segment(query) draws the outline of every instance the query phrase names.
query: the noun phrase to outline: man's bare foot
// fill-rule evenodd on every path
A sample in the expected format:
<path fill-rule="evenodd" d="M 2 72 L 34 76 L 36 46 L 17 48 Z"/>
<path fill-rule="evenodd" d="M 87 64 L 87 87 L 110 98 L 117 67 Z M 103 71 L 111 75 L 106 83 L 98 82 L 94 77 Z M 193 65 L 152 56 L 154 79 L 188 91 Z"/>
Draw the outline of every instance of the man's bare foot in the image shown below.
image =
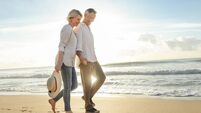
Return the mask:
<path fill-rule="evenodd" d="M 50 104 L 52 108 L 52 111 L 55 113 L 56 113 L 55 108 L 56 103 L 53 99 L 49 99 L 48 101 Z"/>

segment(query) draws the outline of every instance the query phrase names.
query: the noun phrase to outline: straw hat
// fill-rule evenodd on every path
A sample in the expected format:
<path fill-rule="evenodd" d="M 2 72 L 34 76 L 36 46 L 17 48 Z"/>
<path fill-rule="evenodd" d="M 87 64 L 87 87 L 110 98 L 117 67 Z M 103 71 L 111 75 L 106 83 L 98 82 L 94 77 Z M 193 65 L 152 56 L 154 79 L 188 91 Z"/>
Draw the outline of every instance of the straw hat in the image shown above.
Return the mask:
<path fill-rule="evenodd" d="M 48 94 L 51 98 L 55 98 L 59 93 L 61 88 L 62 83 L 61 82 L 61 77 L 60 73 L 59 73 L 55 71 L 54 71 L 50 77 L 48 78 L 47 83 Z"/>

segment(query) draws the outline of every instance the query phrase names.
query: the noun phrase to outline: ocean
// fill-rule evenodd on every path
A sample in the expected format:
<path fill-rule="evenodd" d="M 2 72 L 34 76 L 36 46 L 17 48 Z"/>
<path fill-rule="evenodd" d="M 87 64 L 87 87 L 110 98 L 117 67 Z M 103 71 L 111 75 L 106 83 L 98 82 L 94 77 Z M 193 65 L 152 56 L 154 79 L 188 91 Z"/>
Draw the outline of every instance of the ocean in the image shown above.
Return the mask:
<path fill-rule="evenodd" d="M 104 84 L 98 92 L 98 95 L 116 94 L 117 95 L 121 94 L 126 95 L 154 96 L 167 97 L 201 97 L 201 59 L 195 58 L 197 59 L 188 59 L 170 60 L 154 61 L 134 62 L 116 63 L 112 64 L 102 65 L 102 67 L 106 75 L 106 80 Z M 39 67 L 35 68 L 27 68 L 5 69 L 0 69 L 0 95 L 47 95 L 46 81 L 51 74 L 54 68 L 52 67 Z M 72 92 L 72 94 L 83 95 L 81 80 L 78 68 L 77 71 L 79 85 L 77 89 Z"/>

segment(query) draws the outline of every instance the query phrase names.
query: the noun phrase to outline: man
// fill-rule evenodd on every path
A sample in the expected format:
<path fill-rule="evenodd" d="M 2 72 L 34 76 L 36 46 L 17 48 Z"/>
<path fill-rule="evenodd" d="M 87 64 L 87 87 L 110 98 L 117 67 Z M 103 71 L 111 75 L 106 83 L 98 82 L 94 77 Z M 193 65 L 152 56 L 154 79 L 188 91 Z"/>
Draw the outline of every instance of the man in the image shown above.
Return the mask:
<path fill-rule="evenodd" d="M 93 97 L 98 90 L 102 85 L 104 82 L 106 78 L 104 73 L 100 65 L 97 60 L 95 53 L 94 44 L 94 39 L 92 33 L 90 29 L 90 25 L 94 20 L 96 16 L 96 12 L 94 9 L 90 8 L 86 10 L 84 14 L 84 18 L 83 22 L 78 25 L 75 30 L 74 29 L 77 39 L 77 54 L 80 60 L 80 70 L 83 88 L 84 92 L 84 96 L 82 97 L 85 101 L 85 108 L 87 113 L 99 113 L 99 110 L 98 110 L 94 108 L 95 104 L 92 100 Z M 96 79 L 97 79 L 95 83 L 92 84 L 92 73 Z"/>

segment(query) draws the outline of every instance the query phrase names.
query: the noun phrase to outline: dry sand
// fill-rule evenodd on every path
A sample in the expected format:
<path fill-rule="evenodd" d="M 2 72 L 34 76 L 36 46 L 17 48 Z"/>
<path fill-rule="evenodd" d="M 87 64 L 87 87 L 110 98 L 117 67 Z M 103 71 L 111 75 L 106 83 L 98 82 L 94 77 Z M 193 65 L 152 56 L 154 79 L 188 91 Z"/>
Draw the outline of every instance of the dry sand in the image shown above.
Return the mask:
<path fill-rule="evenodd" d="M 168 99 L 144 97 L 128 96 L 106 96 L 104 97 L 96 97 L 95 96 L 94 101 L 96 104 L 96 108 L 100 110 L 100 113 L 201 113 L 201 100 L 187 100 L 175 99 Z M 47 96 L 0 96 L 0 113 L 52 113 L 51 108 L 48 102 L 49 97 Z M 80 96 L 72 96 L 71 101 L 72 99 L 71 104 L 73 112 L 74 113 L 85 113 L 84 104 L 84 103 Z M 57 102 L 56 109 L 57 113 L 64 113 L 63 100 L 64 99 L 62 99 Z"/>

